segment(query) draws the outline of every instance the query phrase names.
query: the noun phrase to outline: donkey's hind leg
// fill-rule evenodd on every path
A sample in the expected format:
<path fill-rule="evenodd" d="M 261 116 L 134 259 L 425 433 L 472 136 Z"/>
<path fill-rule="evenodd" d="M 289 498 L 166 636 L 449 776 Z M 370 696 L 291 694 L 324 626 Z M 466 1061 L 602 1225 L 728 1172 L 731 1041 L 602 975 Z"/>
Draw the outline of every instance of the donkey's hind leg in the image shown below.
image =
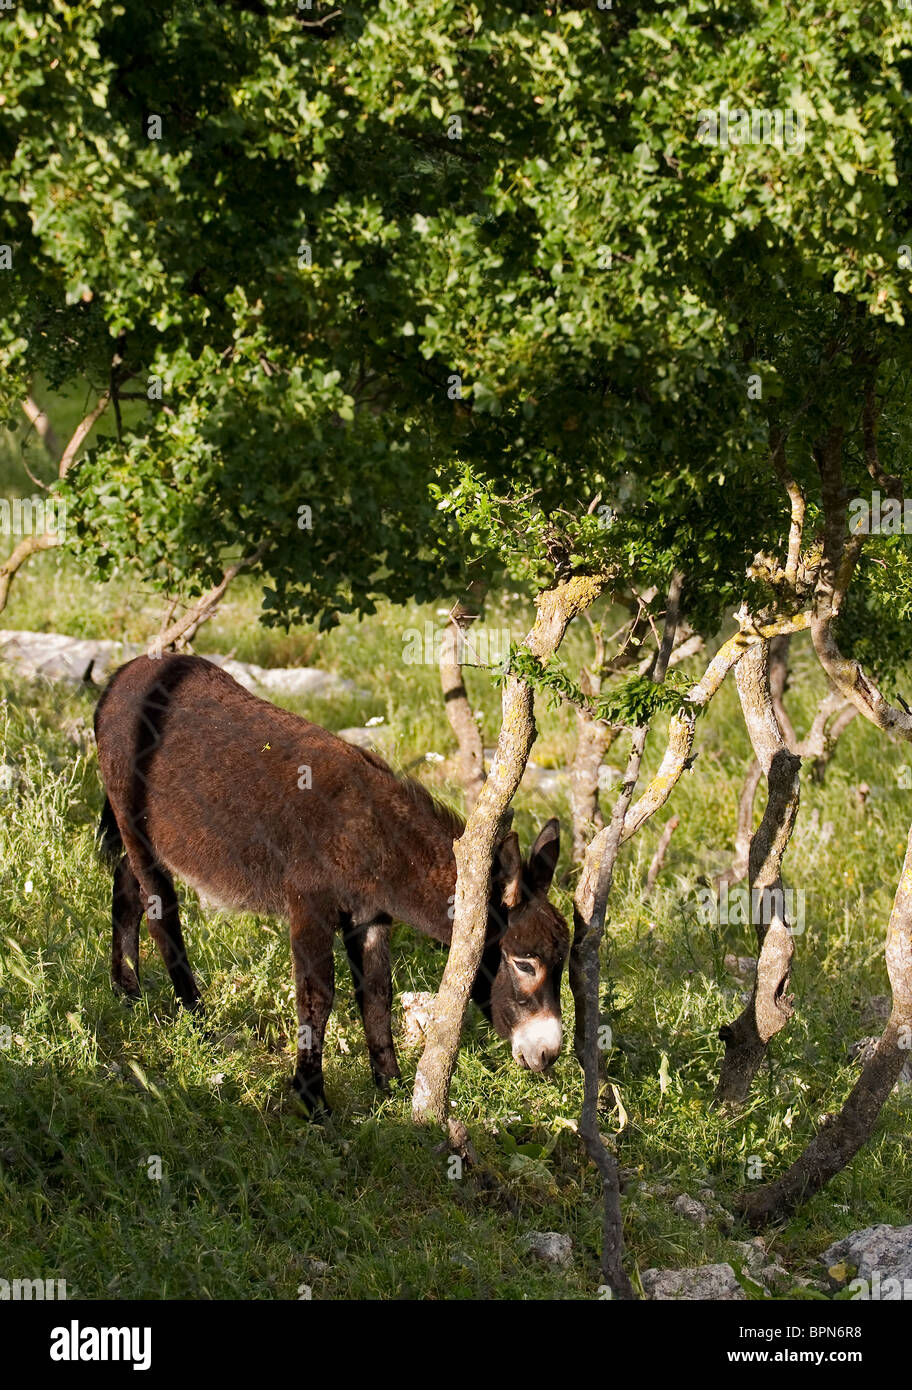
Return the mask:
<path fill-rule="evenodd" d="M 320 1110 L 331 1113 L 325 1096 L 322 1065 L 324 1035 L 334 997 L 334 968 L 333 949 L 334 923 L 332 909 L 328 904 L 313 900 L 292 890 L 289 894 L 288 908 L 298 1022 L 296 1068 L 293 1082 L 296 1095 L 310 1114 Z"/>
<path fill-rule="evenodd" d="M 139 884 L 129 864 L 127 856 L 123 855 L 114 868 L 112 903 L 112 935 L 111 980 L 115 991 L 135 1000 L 140 997 L 139 964 L 139 931 L 143 910 Z"/>
<path fill-rule="evenodd" d="M 198 1009 L 200 1005 L 200 993 L 189 965 L 180 921 L 178 903 L 171 875 L 160 865 L 154 864 L 143 870 L 141 885 L 142 902 L 150 932 L 162 956 L 177 996 L 187 1009 Z"/>
<path fill-rule="evenodd" d="M 390 919 L 384 916 L 371 923 L 359 926 L 343 925 L 343 938 L 348 955 L 356 996 L 362 1017 L 374 1081 L 381 1090 L 388 1089 L 390 1081 L 400 1076 L 393 1040 L 391 1022 L 392 988 L 389 946 Z"/>

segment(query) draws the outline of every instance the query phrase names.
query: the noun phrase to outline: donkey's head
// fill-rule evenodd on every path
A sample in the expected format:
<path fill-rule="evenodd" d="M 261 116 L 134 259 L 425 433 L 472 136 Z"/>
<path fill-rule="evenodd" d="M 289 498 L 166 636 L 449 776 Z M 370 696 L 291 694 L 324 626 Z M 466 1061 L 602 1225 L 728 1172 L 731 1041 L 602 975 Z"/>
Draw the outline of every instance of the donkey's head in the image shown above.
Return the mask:
<path fill-rule="evenodd" d="M 544 1071 L 559 1055 L 562 1038 L 560 995 L 561 975 L 568 951 L 569 933 L 565 920 L 547 899 L 559 852 L 559 822 L 552 818 L 541 830 L 527 861 L 523 862 L 516 833 L 511 831 L 500 844 L 494 863 L 489 911 L 488 943 L 475 995 L 501 1037 L 511 1040 L 513 1059 L 533 1071 Z"/>

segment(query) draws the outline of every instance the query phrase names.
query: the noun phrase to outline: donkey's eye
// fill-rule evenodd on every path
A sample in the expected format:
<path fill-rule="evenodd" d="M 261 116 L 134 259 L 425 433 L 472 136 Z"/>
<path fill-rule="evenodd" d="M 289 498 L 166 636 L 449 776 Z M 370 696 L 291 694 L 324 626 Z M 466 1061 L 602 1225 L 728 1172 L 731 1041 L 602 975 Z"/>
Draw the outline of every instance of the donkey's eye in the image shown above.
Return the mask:
<path fill-rule="evenodd" d="M 536 967 L 533 961 L 527 959 L 513 958 L 512 963 L 517 971 L 525 975 L 532 976 L 536 975 Z"/>

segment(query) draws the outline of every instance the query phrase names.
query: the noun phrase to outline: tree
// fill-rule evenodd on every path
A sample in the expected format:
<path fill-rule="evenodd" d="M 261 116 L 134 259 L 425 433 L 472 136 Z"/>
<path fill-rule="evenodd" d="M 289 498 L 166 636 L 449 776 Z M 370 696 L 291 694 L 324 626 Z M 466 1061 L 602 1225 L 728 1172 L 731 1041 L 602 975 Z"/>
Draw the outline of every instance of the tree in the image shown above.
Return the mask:
<path fill-rule="evenodd" d="M 774 892 L 798 802 L 792 755 L 768 699 L 769 639 L 811 624 L 820 663 L 844 696 L 850 656 L 887 671 L 912 602 L 912 567 L 897 535 L 839 553 L 837 493 L 894 484 L 875 447 L 878 427 L 897 474 L 907 418 L 895 392 L 906 374 L 909 16 L 881 4 L 839 19 L 824 4 L 599 10 L 573 3 L 523 12 L 437 0 L 390 0 L 308 21 L 276 0 L 245 6 L 150 4 L 137 13 L 90 1 L 4 17 L 6 121 L 0 141 L 0 205 L 12 270 L 0 271 L 8 403 L 28 400 L 40 375 L 54 388 L 87 378 L 110 399 L 112 427 L 61 480 L 82 561 L 103 576 L 131 564 L 163 591 L 206 595 L 243 563 L 266 579 L 266 621 L 332 624 L 340 610 L 370 615 L 377 600 L 463 596 L 498 572 L 519 576 L 537 596 L 539 618 L 506 671 L 499 752 L 461 841 L 453 944 L 416 1110 L 442 1116 L 495 843 L 534 736 L 534 692 L 552 693 L 632 731 L 631 763 L 615 813 L 584 850 L 585 895 L 578 898 L 580 1019 L 597 1017 L 598 949 L 616 850 L 668 797 L 691 757 L 694 712 L 747 653 L 740 683 L 769 792 L 753 883 Z M 664 596 L 678 624 L 706 637 L 736 610 L 740 631 L 694 687 L 639 676 L 584 692 L 556 657 L 566 624 L 614 585 Z M 758 989 L 743 1027 L 732 1026 L 725 1067 L 746 1095 L 789 987 L 788 923 L 760 923 Z M 659 708 L 673 711 L 660 774 L 631 805 L 649 719 Z M 590 1150 L 601 1165 L 592 1042 L 583 1029 Z M 608 1283 L 626 1293 L 609 1165 Z M 851 699 L 885 720 L 887 706 L 866 677 Z"/>

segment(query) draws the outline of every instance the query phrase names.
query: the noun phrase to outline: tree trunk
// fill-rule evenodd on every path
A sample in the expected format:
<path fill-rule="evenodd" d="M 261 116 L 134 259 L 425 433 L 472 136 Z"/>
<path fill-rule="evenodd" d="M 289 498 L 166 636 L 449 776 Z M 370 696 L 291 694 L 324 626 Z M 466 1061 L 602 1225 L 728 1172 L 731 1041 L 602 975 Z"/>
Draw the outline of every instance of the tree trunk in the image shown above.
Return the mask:
<path fill-rule="evenodd" d="M 598 1104 L 601 1076 L 599 1049 L 600 966 L 599 953 L 616 860 L 624 837 L 626 818 L 638 778 L 649 725 L 634 729 L 628 763 L 610 822 L 593 839 L 586 850 L 582 874 L 574 897 L 574 936 L 570 959 L 570 981 L 575 1003 L 575 1049 L 584 1071 L 584 1100 L 578 1129 L 601 1179 L 603 1200 L 602 1277 L 615 1297 L 628 1300 L 636 1297 L 623 1266 L 623 1232 L 616 1156 L 601 1137 L 598 1120 Z M 653 678 L 658 684 L 664 679 L 678 622 L 681 578 L 677 573 L 670 582 L 663 638 L 654 660 Z"/>
<path fill-rule="evenodd" d="M 650 896 L 660 873 L 673 835 L 679 824 L 681 818 L 677 815 L 670 817 L 663 829 L 647 873 L 646 885 L 643 896 L 644 900 Z"/>
<path fill-rule="evenodd" d="M 606 755 L 620 732 L 620 728 L 596 719 L 589 709 L 576 709 L 577 739 L 570 781 L 574 861 L 582 861 L 585 851 L 594 831 L 601 829 L 604 823 L 599 804 L 599 785 L 600 771 Z M 598 693 L 589 683 L 589 689 L 583 684 L 584 693 Z"/>
<path fill-rule="evenodd" d="M 788 659 L 790 635 L 786 634 L 773 639 L 770 645 L 770 683 L 774 709 L 786 743 L 791 751 L 803 759 L 813 759 L 812 774 L 815 781 L 822 783 L 825 777 L 826 768 L 833 754 L 839 738 L 859 712 L 828 679 L 829 689 L 819 703 L 807 735 L 802 740 L 798 738 L 784 705 L 783 696 L 788 687 Z"/>
<path fill-rule="evenodd" d="M 788 687 L 789 668 L 788 663 L 791 639 L 791 634 L 783 634 L 771 639 L 769 650 L 769 678 L 770 692 L 774 711 L 785 743 L 791 751 L 797 752 L 798 737 L 784 704 L 784 694 Z"/>
<path fill-rule="evenodd" d="M 31 397 L 27 396 L 21 404 L 24 413 L 36 431 L 50 457 L 56 466 L 61 456 L 61 447 L 49 418 L 46 414 Z"/>
<path fill-rule="evenodd" d="M 24 537 L 0 567 L 0 613 L 6 608 L 12 582 L 19 570 L 32 554 L 58 546 L 60 542 L 59 532 L 46 531 L 41 534 Z M 81 447 L 97 421 L 107 408 L 111 398 L 109 392 L 105 391 L 100 396 L 93 410 L 79 422 L 62 453 L 58 466 L 58 479 L 65 478 Z"/>
<path fill-rule="evenodd" d="M 734 858 L 730 867 L 717 876 L 714 881 L 714 886 L 717 892 L 724 886 L 730 886 L 743 880 L 748 872 L 750 846 L 753 836 L 754 805 L 762 771 L 759 761 L 754 756 L 749 765 L 739 798 Z"/>
<path fill-rule="evenodd" d="M 776 717 L 770 685 L 769 643 L 764 642 L 752 648 L 737 665 L 736 678 L 744 716 L 758 762 L 767 780 L 768 800 L 761 824 L 750 843 L 749 872 L 751 913 L 758 939 L 758 966 L 751 1000 L 739 1017 L 718 1031 L 726 1049 L 715 1098 L 717 1103 L 740 1103 L 747 1098 L 753 1078 L 765 1055 L 769 1040 L 784 1027 L 793 1010 L 788 990 L 794 944 L 786 913 L 781 867 L 798 812 L 800 759 L 788 749 Z"/>
<path fill-rule="evenodd" d="M 771 1184 L 742 1197 L 739 1206 L 753 1226 L 784 1217 L 841 1171 L 865 1142 L 870 1138 L 881 1110 L 909 1056 L 912 1039 L 912 831 L 910 827 L 904 863 L 889 922 L 885 953 L 893 1000 L 892 1011 L 882 1036 L 838 1116 L 827 1117 L 809 1146 L 784 1175 Z"/>
<path fill-rule="evenodd" d="M 244 557 L 225 568 L 221 580 L 191 604 L 181 618 L 171 622 L 166 619 L 162 629 L 148 646 L 148 655 L 160 657 L 163 651 L 171 649 L 176 650 L 190 642 L 202 624 L 214 615 L 220 602 L 232 581 L 242 569 L 250 567 L 261 558 L 266 549 L 265 541 L 249 557 Z"/>
<path fill-rule="evenodd" d="M 473 809 L 485 780 L 482 733 L 471 708 L 463 680 L 462 651 L 465 635 L 477 616 L 484 596 L 484 585 L 472 586 L 467 602 L 459 600 L 454 604 L 441 650 L 439 667 L 447 717 L 457 741 L 458 749 L 457 764 L 460 781 L 464 791 L 467 814 Z"/>
<path fill-rule="evenodd" d="M 599 802 L 600 770 L 606 756 L 621 730 L 621 726 L 612 726 L 596 719 L 589 708 L 576 708 L 577 740 L 571 775 L 571 805 L 573 836 L 573 861 L 582 864 L 587 846 L 594 832 L 600 830 L 604 824 Z M 606 659 L 604 642 L 599 633 L 595 633 L 596 657 L 593 671 L 582 669 L 580 685 L 583 693 L 590 696 L 599 695 L 605 678 L 635 664 L 640 641 L 632 642 L 647 625 L 640 612 L 621 632 L 626 631 L 621 653 L 610 660 Z M 668 664 L 669 668 L 698 653 L 704 646 L 703 638 L 683 626 L 677 633 Z M 638 663 L 638 674 L 647 675 L 655 659 L 653 655 Z"/>
<path fill-rule="evenodd" d="M 506 681 L 502 701 L 502 722 L 494 762 L 460 838 L 453 844 L 457 867 L 454 922 L 449 954 L 416 1075 L 412 1111 L 414 1121 L 444 1124 L 448 1118 L 449 1090 L 470 992 L 481 962 L 486 935 L 490 876 L 495 849 L 503 833 L 505 813 L 520 783 L 535 736 L 533 691 L 526 683 L 511 674 Z M 523 645 L 543 665 L 556 651 L 572 618 L 589 606 L 613 579 L 613 573 L 594 576 L 573 576 L 538 595 L 538 616 Z"/>

